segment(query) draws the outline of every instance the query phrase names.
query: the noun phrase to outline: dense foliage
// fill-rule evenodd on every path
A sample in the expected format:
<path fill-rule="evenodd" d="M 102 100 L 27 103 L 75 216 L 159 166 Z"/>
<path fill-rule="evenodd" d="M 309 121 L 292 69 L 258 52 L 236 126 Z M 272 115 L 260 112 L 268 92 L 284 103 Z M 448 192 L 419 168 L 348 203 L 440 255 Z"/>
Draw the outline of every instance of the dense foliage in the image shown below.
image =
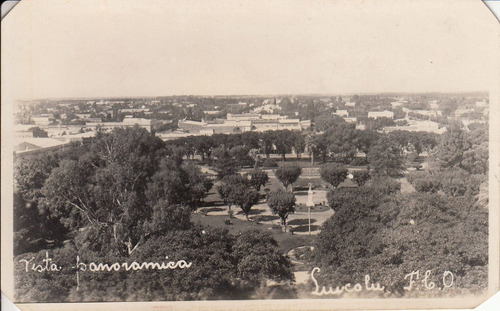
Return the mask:
<path fill-rule="evenodd" d="M 25 254 L 15 258 L 17 294 L 20 301 L 42 302 L 53 301 L 135 301 L 162 300 L 239 299 L 252 298 L 268 280 L 272 280 L 287 288 L 293 280 L 290 261 L 281 251 L 276 242 L 269 233 L 258 231 L 251 231 L 235 236 L 225 230 L 200 227 L 194 227 L 187 230 L 171 231 L 160 237 L 152 238 L 147 241 L 130 256 L 103 256 L 91 251 L 83 251 L 72 244 L 48 252 L 48 256 L 62 269 L 56 272 L 50 271 L 39 272 L 31 270 L 31 264 L 25 272 L 26 263 L 20 260 L 34 258 L 32 262 L 41 263 L 46 257 L 46 251 L 41 251 L 35 254 Z M 189 268 L 165 270 L 147 269 L 127 271 L 122 268 L 118 271 L 89 271 L 90 262 L 107 264 L 120 263 L 166 262 L 184 260 L 191 264 Z M 77 255 L 80 263 L 87 264 L 85 272 L 82 267 L 78 272 L 78 282 L 75 266 Z M 288 296 L 280 298 L 293 298 L 293 292 L 288 291 Z"/>
<path fill-rule="evenodd" d="M 151 235 L 157 234 L 153 224 L 166 221 L 169 216 L 172 229 L 183 225 L 185 221 L 175 218 L 179 215 L 189 215 L 181 212 L 182 206 L 174 207 L 178 204 L 195 207 L 211 186 L 211 182 L 205 179 L 197 167 L 187 164 L 179 166 L 167 156 L 162 141 L 146 131 L 136 128 L 118 129 L 109 134 L 99 133 L 87 152 L 81 153 L 77 160 L 63 159 L 46 180 L 42 189 L 41 204 L 49 214 L 60 219 L 63 224 L 78 237 L 82 235 L 90 235 L 96 238 L 90 246 L 104 252 L 116 252 L 129 255 Z M 80 231 L 81 227 L 89 230 Z"/>
<path fill-rule="evenodd" d="M 426 290 L 420 282 L 419 290 L 411 292 L 402 289 L 410 283 L 405 277 L 410 272 L 420 270 L 421 278 L 427 269 L 431 271 L 432 281 L 440 282 L 444 271 L 453 272 L 455 285 L 453 289 L 475 294 L 487 286 L 487 263 L 488 216 L 486 210 L 474 206 L 474 199 L 470 197 L 454 197 L 442 194 L 419 193 L 386 195 L 369 187 L 365 186 L 357 189 L 339 189 L 328 198 L 335 211 L 334 216 L 326 222 L 316 240 L 315 257 L 315 264 L 322 268 L 317 277 L 320 283 L 333 287 L 349 283 L 363 282 L 366 274 L 370 275 L 372 282 L 378 282 L 385 286 L 384 295 L 418 295 L 418 291 Z M 433 295 L 451 293 L 448 291 L 439 292 L 435 289 Z"/>
<path fill-rule="evenodd" d="M 485 174 L 488 170 L 488 126 L 483 124 L 469 125 L 472 129 L 467 131 L 461 123 L 451 123 L 448 127 L 446 132 L 442 136 L 436 151 L 433 155 L 437 165 L 436 169 L 459 168 L 467 171 L 472 174 Z"/>

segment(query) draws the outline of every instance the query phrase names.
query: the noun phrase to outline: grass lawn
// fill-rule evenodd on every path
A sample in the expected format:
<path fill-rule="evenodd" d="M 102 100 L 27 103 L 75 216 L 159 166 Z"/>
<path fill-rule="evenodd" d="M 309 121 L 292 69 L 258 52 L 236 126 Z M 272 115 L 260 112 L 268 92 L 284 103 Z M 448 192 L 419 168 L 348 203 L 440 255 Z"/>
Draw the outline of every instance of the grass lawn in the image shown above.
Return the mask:
<path fill-rule="evenodd" d="M 224 222 L 227 217 L 221 215 L 203 216 L 199 214 L 192 213 L 191 217 L 191 221 L 196 224 L 197 223 L 204 225 L 208 225 L 213 227 L 224 228 L 228 229 L 231 234 L 238 234 L 241 232 L 245 232 L 253 229 L 257 229 L 271 233 L 285 254 L 286 253 L 295 247 L 312 245 L 315 236 L 301 235 L 294 235 L 282 232 L 280 227 L 273 226 L 265 224 L 259 224 L 234 218 L 231 219 L 232 224 L 227 226 Z"/>
<path fill-rule="evenodd" d="M 317 205 L 313 207 L 311 207 L 311 213 L 322 212 L 326 211 L 330 209 L 330 207 L 325 205 Z M 304 213 L 308 212 L 308 207 L 303 205 L 299 205 L 295 207 L 295 212 L 300 212 Z"/>

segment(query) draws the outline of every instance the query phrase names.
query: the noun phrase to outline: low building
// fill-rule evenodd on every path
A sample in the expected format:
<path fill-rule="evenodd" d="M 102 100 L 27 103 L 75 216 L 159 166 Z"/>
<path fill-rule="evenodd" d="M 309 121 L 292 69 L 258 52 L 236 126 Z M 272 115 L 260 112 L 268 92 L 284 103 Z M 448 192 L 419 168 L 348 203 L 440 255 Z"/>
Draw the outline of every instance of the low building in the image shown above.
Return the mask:
<path fill-rule="evenodd" d="M 391 119 L 395 118 L 394 117 L 394 112 L 385 110 L 387 111 L 374 111 L 368 112 L 368 118 L 372 118 L 375 119 L 383 117 Z"/>
<path fill-rule="evenodd" d="M 43 138 L 23 138 L 18 141 L 14 146 L 14 151 L 17 153 L 24 153 L 36 151 L 41 150 L 45 150 L 58 149 L 71 142 L 67 139 L 63 139 Z"/>
<path fill-rule="evenodd" d="M 420 132 L 418 131 L 426 132 L 430 132 L 440 134 L 444 133 L 446 131 L 446 127 L 440 127 L 439 123 L 432 121 L 409 120 L 407 126 L 393 126 L 385 127 L 382 131 L 387 133 L 399 130 L 414 132 Z"/>
<path fill-rule="evenodd" d="M 148 108 L 125 108 L 120 110 L 121 113 L 135 113 L 148 112 L 151 110 Z"/>
<path fill-rule="evenodd" d="M 98 123 L 102 122 L 102 118 L 98 117 L 94 118 L 87 118 L 83 120 L 87 123 Z"/>
<path fill-rule="evenodd" d="M 366 128 L 365 124 L 361 123 L 357 123 L 355 127 L 357 130 L 365 130 Z"/>
<path fill-rule="evenodd" d="M 178 126 L 182 131 L 184 133 L 196 133 L 200 135 L 209 135 L 217 133 L 224 133 L 228 134 L 233 133 L 239 133 L 251 131 L 255 131 L 262 132 L 272 130 L 284 130 L 299 131 L 311 128 L 311 120 L 289 119 L 285 116 L 281 116 L 276 114 L 265 115 L 255 114 L 228 114 L 228 119 L 220 119 L 213 122 L 203 122 L 187 120 L 182 120 L 178 121 Z"/>
<path fill-rule="evenodd" d="M 434 117 L 441 116 L 442 114 L 443 113 L 439 110 L 413 110 L 409 112 L 411 112 L 419 114 L 425 116 L 429 116 L 429 117 L 433 116 Z"/>
<path fill-rule="evenodd" d="M 74 115 L 80 119 L 85 119 L 90 118 L 91 114 L 89 113 L 78 113 Z"/>
<path fill-rule="evenodd" d="M 428 104 L 431 109 L 439 109 L 439 105 L 437 100 L 431 100 L 433 101 L 429 101 Z"/>
<path fill-rule="evenodd" d="M 287 119 L 287 116 L 282 116 L 278 114 L 262 114 L 260 116 L 262 120 L 274 120 Z"/>
<path fill-rule="evenodd" d="M 299 122 L 302 130 L 309 130 L 311 127 L 311 120 L 303 120 Z"/>
<path fill-rule="evenodd" d="M 348 123 L 355 123 L 353 124 L 357 123 L 357 118 L 355 117 L 344 117 L 343 119 Z"/>
<path fill-rule="evenodd" d="M 51 117 L 39 116 L 30 117 L 32 118 L 30 119 L 37 125 L 44 126 L 48 125 L 52 122 Z"/>
<path fill-rule="evenodd" d="M 338 110 L 332 114 L 335 115 L 342 117 L 348 117 L 349 115 L 347 110 Z"/>
<path fill-rule="evenodd" d="M 188 120 L 179 120 L 178 122 L 178 126 L 181 130 L 192 133 L 198 133 L 202 130 L 206 128 L 207 124 L 208 123 L 203 122 Z"/>
<path fill-rule="evenodd" d="M 261 119 L 261 114 L 251 113 L 238 114 L 228 113 L 226 118 L 228 119 L 226 120 L 246 120 L 244 121 L 252 120 L 256 120 Z"/>
<path fill-rule="evenodd" d="M 271 114 L 281 110 L 282 108 L 281 106 L 274 104 L 265 104 L 265 105 L 254 108 L 253 112 L 256 113 L 263 113 L 263 112 L 267 113 L 271 113 Z"/>
<path fill-rule="evenodd" d="M 212 131 L 217 134 L 223 134 L 240 133 L 250 131 L 252 130 L 252 121 L 227 121 L 223 123 L 206 124 L 208 125 L 204 129 L 200 131 L 200 133 L 204 132 L 206 133 Z"/>
<path fill-rule="evenodd" d="M 122 122 L 109 122 L 89 123 L 84 127 L 94 130 L 100 129 L 101 130 L 112 130 L 115 128 L 123 128 L 137 126 L 145 129 L 149 132 L 158 128 L 164 124 L 163 120 L 149 119 L 139 118 L 135 118 L 129 115 L 130 116 L 126 116 Z"/>
<path fill-rule="evenodd" d="M 33 132 L 31 131 L 27 131 L 27 130 L 25 131 L 14 131 L 14 138 L 18 139 L 21 138 L 33 138 Z"/>
<path fill-rule="evenodd" d="M 217 110 L 207 110 L 202 112 L 204 113 L 202 114 L 209 115 L 217 115 L 221 112 Z"/>

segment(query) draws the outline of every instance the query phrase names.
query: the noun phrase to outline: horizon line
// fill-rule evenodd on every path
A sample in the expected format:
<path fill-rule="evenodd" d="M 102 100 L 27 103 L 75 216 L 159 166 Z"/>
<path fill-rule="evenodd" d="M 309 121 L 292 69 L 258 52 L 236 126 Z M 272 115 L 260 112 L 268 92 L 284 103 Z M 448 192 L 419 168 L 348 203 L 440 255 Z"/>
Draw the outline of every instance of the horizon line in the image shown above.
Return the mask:
<path fill-rule="evenodd" d="M 445 95 L 454 94 L 489 93 L 489 90 L 475 90 L 473 91 L 432 91 L 410 92 L 401 91 L 397 92 L 386 91 L 378 92 L 357 92 L 335 93 L 287 93 L 265 94 L 182 94 L 160 95 L 154 95 L 114 96 L 102 96 L 64 97 L 49 97 L 30 99 L 17 99 L 16 102 L 36 101 L 57 100 L 57 101 L 64 100 L 77 100 L 106 99 L 144 98 L 180 97 L 287 97 L 292 96 L 296 97 L 303 96 L 352 96 L 357 95 L 361 96 L 374 95 L 414 95 L 437 94 Z"/>

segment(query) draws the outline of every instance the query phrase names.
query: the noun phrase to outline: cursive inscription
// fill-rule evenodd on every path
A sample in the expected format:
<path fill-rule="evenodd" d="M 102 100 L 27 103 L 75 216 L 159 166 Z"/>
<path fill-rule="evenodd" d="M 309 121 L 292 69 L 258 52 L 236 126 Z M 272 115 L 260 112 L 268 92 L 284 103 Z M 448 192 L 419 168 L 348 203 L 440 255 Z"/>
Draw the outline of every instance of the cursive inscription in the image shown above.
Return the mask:
<path fill-rule="evenodd" d="M 342 286 L 338 286 L 334 289 L 330 286 L 327 290 L 325 286 L 320 287 L 314 275 L 316 272 L 320 272 L 320 268 L 316 267 L 311 271 L 311 278 L 315 286 L 315 290 L 311 293 L 318 296 L 329 295 L 339 295 L 345 292 L 347 293 L 354 292 L 362 292 L 363 288 L 367 291 L 382 291 L 386 288 L 378 283 L 375 284 L 370 282 L 370 276 L 365 274 L 364 287 L 359 283 L 354 284 L 348 283 Z"/>
<path fill-rule="evenodd" d="M 452 287 L 454 284 L 454 276 L 452 272 L 446 271 L 442 274 L 441 284 L 437 281 L 431 281 L 432 270 L 426 270 L 422 277 L 419 269 L 405 275 L 404 278 L 407 282 L 408 285 L 403 287 L 405 291 L 420 290 L 443 290 Z M 371 278 L 368 274 L 364 276 L 364 284 L 358 283 L 354 284 L 348 283 L 342 286 L 338 286 L 334 288 L 330 287 L 320 286 L 314 274 L 320 272 L 320 268 L 314 267 L 311 273 L 311 278 L 315 286 L 315 290 L 310 293 L 317 296 L 330 295 L 339 295 L 343 293 L 360 292 L 364 290 L 367 291 L 384 291 L 386 286 L 382 286 L 378 283 L 371 282 Z"/>
<path fill-rule="evenodd" d="M 78 255 L 76 257 L 76 264 L 70 268 L 76 269 L 77 291 L 80 283 L 79 271 L 86 271 L 95 273 L 98 272 L 126 271 L 153 270 L 164 270 L 183 269 L 190 268 L 193 263 L 184 261 L 186 260 L 154 262 L 138 262 L 134 261 L 130 263 L 126 262 L 103 263 L 97 262 L 92 262 L 86 263 L 81 261 Z M 25 272 L 34 271 L 39 273 L 46 272 L 59 272 L 64 268 L 53 261 L 55 260 L 49 256 L 47 251 L 45 258 L 39 263 L 33 262 L 35 258 L 18 260 L 25 264 Z M 167 255 L 164 259 L 168 259 Z"/>

